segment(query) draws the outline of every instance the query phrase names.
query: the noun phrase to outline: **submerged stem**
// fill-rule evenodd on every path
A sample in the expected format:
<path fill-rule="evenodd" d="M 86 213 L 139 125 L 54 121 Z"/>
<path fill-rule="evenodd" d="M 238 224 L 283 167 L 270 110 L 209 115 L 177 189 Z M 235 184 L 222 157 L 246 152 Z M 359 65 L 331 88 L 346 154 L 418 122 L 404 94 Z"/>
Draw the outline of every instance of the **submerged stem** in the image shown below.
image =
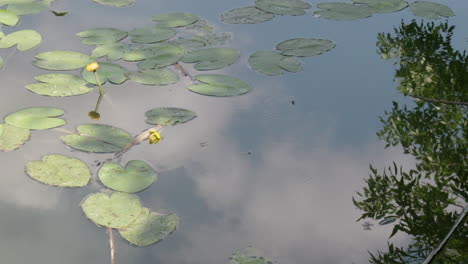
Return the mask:
<path fill-rule="evenodd" d="M 114 253 L 115 251 L 114 249 L 113 234 L 112 228 L 109 227 L 108 229 L 109 237 L 110 253 L 110 262 L 111 264 L 115 264 L 115 257 Z"/>

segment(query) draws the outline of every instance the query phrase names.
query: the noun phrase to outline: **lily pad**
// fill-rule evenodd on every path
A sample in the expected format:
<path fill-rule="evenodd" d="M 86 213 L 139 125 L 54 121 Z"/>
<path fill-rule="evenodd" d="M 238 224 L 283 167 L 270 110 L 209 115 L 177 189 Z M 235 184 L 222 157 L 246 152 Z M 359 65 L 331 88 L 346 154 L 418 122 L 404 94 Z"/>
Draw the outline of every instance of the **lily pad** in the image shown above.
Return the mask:
<path fill-rule="evenodd" d="M 160 27 L 169 27 L 173 28 L 178 27 L 183 27 L 194 23 L 200 19 L 198 15 L 190 13 L 166 13 L 168 14 L 164 14 L 158 15 L 153 17 L 152 20 L 155 21 L 159 22 L 158 25 Z"/>
<path fill-rule="evenodd" d="M 105 5 L 117 7 L 121 7 L 128 6 L 134 3 L 134 0 L 93 0 L 93 2 L 94 2 Z"/>
<path fill-rule="evenodd" d="M 408 6 L 408 2 L 407 2 L 403 0 L 353 0 L 353 3 L 360 4 L 365 4 L 371 8 L 373 12 L 378 13 L 384 13 L 400 11 Z"/>
<path fill-rule="evenodd" d="M 159 108 L 155 108 L 150 110 L 145 113 L 146 118 L 146 123 L 156 125 L 160 125 L 164 126 L 181 124 L 189 121 L 196 117 L 196 113 L 186 109 L 170 107 L 161 107 Z"/>
<path fill-rule="evenodd" d="M 79 125 L 77 128 L 78 133 L 70 135 L 62 136 L 61 139 L 67 145 L 75 149 L 87 152 L 102 153 L 110 153 L 119 151 L 129 143 L 133 138 L 126 132 L 121 129 L 109 125 L 99 124 L 87 124 L 85 125 Z"/>
<path fill-rule="evenodd" d="M 76 34 L 76 36 L 82 38 L 82 44 L 93 45 L 110 44 L 121 40 L 127 37 L 127 32 L 114 28 L 95 28 L 93 29 L 86 30 Z"/>
<path fill-rule="evenodd" d="M 148 85 L 165 85 L 177 83 L 178 79 L 177 74 L 170 70 L 165 68 L 160 69 L 148 69 L 137 72 L 130 73 L 127 75 L 129 79 L 138 83 Z"/>
<path fill-rule="evenodd" d="M 164 46 L 154 46 L 146 47 L 134 50 L 125 56 L 123 60 L 130 61 L 139 61 L 149 59 L 153 59 L 151 58 L 165 60 L 166 58 L 170 61 L 175 57 L 179 58 L 183 55 L 183 51 L 179 46 L 168 45 Z"/>
<path fill-rule="evenodd" d="M 11 151 L 16 149 L 23 145 L 29 138 L 30 137 L 30 133 L 29 129 L 16 127 L 8 124 L 0 124 L 0 151 Z"/>
<path fill-rule="evenodd" d="M 271 19 L 276 16 L 271 13 L 262 10 L 253 6 L 246 6 L 248 7 L 243 7 L 230 10 L 222 14 L 220 18 L 222 22 L 229 24 L 255 24 L 264 22 Z"/>
<path fill-rule="evenodd" d="M 135 195 L 119 192 L 113 192 L 110 196 L 103 193 L 95 193 L 86 198 L 81 205 L 83 211 L 86 217 L 96 224 L 112 228 L 122 228 L 127 226 L 135 220 L 140 214 L 143 209 L 139 200 Z"/>
<path fill-rule="evenodd" d="M 240 95 L 249 92 L 252 88 L 248 84 L 241 80 L 237 78 L 229 76 L 224 75 L 212 74 L 208 74 L 204 75 L 199 75 L 195 77 L 196 80 L 204 84 L 189 85 L 188 89 L 196 93 L 212 96 L 218 96 L 223 97 Z"/>
<path fill-rule="evenodd" d="M 79 69 L 84 67 L 90 63 L 95 62 L 95 58 L 89 56 L 78 52 L 70 51 L 52 51 L 48 52 L 40 53 L 35 56 L 36 59 L 33 63 L 34 66 L 44 69 L 51 70 L 70 70 Z"/>
<path fill-rule="evenodd" d="M 252 247 L 248 247 L 248 248 L 242 250 L 235 253 L 230 259 L 230 264 L 273 264 L 273 262 L 262 256 L 263 254 L 257 249 Z"/>
<path fill-rule="evenodd" d="M 52 96 L 69 96 L 80 95 L 88 93 L 92 91 L 95 87 L 88 87 L 88 82 L 82 78 L 74 75 L 64 74 L 45 74 L 34 77 L 35 79 L 42 83 L 38 83 L 26 85 L 27 89 L 33 92 L 41 95 Z"/>
<path fill-rule="evenodd" d="M 8 6 L 7 10 L 12 12 L 19 16 L 24 15 L 28 15 L 40 13 L 42 11 L 50 7 L 51 1 L 53 0 L 40 0 L 38 1 L 32 0 L 28 1 L 21 1 L 16 3 L 10 4 Z"/>
<path fill-rule="evenodd" d="M 92 51 L 91 55 L 96 58 L 100 58 L 106 56 L 110 60 L 117 60 L 121 59 L 131 51 L 130 46 L 126 43 L 113 43 L 109 44 L 105 44 L 97 47 Z"/>
<path fill-rule="evenodd" d="M 163 215 L 156 213 L 152 212 L 144 207 L 137 219 L 128 226 L 124 228 L 119 229 L 121 236 L 131 243 L 138 246 L 147 246 L 155 243 L 165 238 L 174 231 L 175 231 L 179 223 L 178 217 L 174 214 Z"/>
<path fill-rule="evenodd" d="M 306 13 L 304 9 L 308 9 L 312 6 L 306 2 L 302 0 L 255 0 L 255 6 L 260 9 L 266 12 L 279 15 L 293 15 L 291 16 L 303 15 Z"/>
<path fill-rule="evenodd" d="M 249 56 L 248 63 L 253 70 L 263 74 L 272 76 L 279 75 L 283 74 L 284 71 L 293 72 L 298 72 L 302 71 L 301 63 L 297 58 L 283 55 L 280 53 L 272 51 L 258 51 Z"/>
<path fill-rule="evenodd" d="M 369 17 L 373 14 L 373 9 L 366 5 L 357 5 L 349 3 L 335 2 L 327 2 L 325 3 L 317 3 L 317 8 L 323 9 L 321 10 L 313 12 L 313 15 L 318 16 L 322 18 L 338 20 L 354 20 Z"/>
<path fill-rule="evenodd" d="M 107 81 L 114 84 L 121 84 L 127 80 L 126 73 L 128 71 L 121 66 L 116 64 L 108 63 L 99 63 L 99 67 L 96 73 L 97 73 L 100 84 L 104 84 Z M 83 69 L 81 75 L 87 82 L 98 85 L 97 84 L 94 72 L 90 72 L 85 69 Z"/>
<path fill-rule="evenodd" d="M 434 19 L 432 20 L 438 19 L 442 16 L 443 17 L 448 17 L 455 16 L 455 15 L 454 11 L 450 8 L 448 6 L 433 2 L 425 1 L 415 1 L 410 5 L 410 9 L 413 13 L 414 15 L 428 19 Z"/>
<path fill-rule="evenodd" d="M 42 40 L 42 38 L 40 34 L 33 30 L 20 30 L 22 31 L 17 31 L 7 35 L 0 39 L 0 48 L 9 48 L 15 45 L 17 49 L 21 51 L 25 51 L 33 48 L 40 44 Z"/>
<path fill-rule="evenodd" d="M 335 43 L 332 41 L 323 39 L 305 38 L 295 38 L 297 39 L 292 39 L 284 41 L 280 43 L 276 46 L 276 49 L 281 50 L 283 55 L 304 57 L 309 56 L 314 56 L 319 55 L 332 49 L 335 47 Z"/>
<path fill-rule="evenodd" d="M 41 107 L 36 108 L 28 108 L 20 110 L 9 115 L 4 118 L 5 122 L 11 125 L 22 128 L 33 129 L 39 130 L 48 129 L 61 126 L 67 123 L 63 119 L 55 118 L 60 116 L 64 114 L 63 110 L 55 108 Z"/>
<path fill-rule="evenodd" d="M 6 10 L 0 9 L 0 23 L 1 23 L 5 25 L 12 26 L 16 25 L 19 21 L 18 15 L 10 11 Z"/>
<path fill-rule="evenodd" d="M 91 177 L 91 173 L 87 165 L 80 160 L 61 155 L 46 155 L 42 157 L 42 161 L 31 161 L 26 164 L 26 173 L 34 179 L 42 183 L 53 186 L 70 187 L 81 187 L 87 185 Z"/>
<path fill-rule="evenodd" d="M 128 33 L 130 36 L 130 41 L 135 43 L 139 43 L 146 44 L 155 43 L 170 39 L 171 38 L 176 34 L 175 30 L 171 28 L 159 27 L 151 26 L 153 27 L 147 27 L 133 30 Z"/>
<path fill-rule="evenodd" d="M 152 167 L 145 162 L 140 160 L 132 160 L 127 163 L 126 168 L 122 168 L 119 164 L 111 162 L 104 164 L 100 169 L 98 173 L 99 180 L 106 186 L 114 190 L 129 193 L 133 193 L 141 191 L 145 189 L 151 185 L 156 179 L 156 173 Z"/>
<path fill-rule="evenodd" d="M 194 66 L 195 69 L 201 71 L 207 70 L 211 70 L 223 68 L 232 64 L 238 59 L 240 55 L 239 51 L 229 48 L 209 48 L 205 49 L 195 50 L 188 53 L 182 57 L 181 61 L 185 63 L 196 63 Z"/>

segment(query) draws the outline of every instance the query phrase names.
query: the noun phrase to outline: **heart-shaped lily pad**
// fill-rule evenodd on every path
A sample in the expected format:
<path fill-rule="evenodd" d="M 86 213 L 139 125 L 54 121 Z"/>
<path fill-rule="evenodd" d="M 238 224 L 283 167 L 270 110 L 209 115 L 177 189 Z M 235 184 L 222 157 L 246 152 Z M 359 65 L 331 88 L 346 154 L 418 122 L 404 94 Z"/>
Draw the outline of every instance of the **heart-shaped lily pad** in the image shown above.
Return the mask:
<path fill-rule="evenodd" d="M 125 43 L 113 43 L 109 44 L 105 44 L 97 47 L 92 51 L 91 55 L 96 58 L 98 58 L 106 56 L 110 60 L 117 60 L 121 59 L 131 51 L 129 44 Z"/>
<path fill-rule="evenodd" d="M 86 217 L 96 224 L 112 228 L 122 228 L 127 226 L 135 220 L 140 214 L 143 209 L 139 200 L 135 195 L 119 192 L 113 192 L 110 196 L 103 193 L 95 193 L 86 198 L 81 205 L 83 211 Z"/>
<path fill-rule="evenodd" d="M 174 214 L 163 215 L 156 213 L 152 212 L 144 207 L 137 219 L 128 226 L 124 228 L 119 229 L 121 236 L 131 243 L 138 246 L 147 246 L 155 243 L 165 238 L 174 231 L 175 231 L 179 223 L 178 217 Z"/>
<path fill-rule="evenodd" d="M 271 13 L 262 10 L 253 6 L 246 6 L 248 7 L 243 7 L 230 10 L 224 13 L 220 17 L 221 21 L 225 23 L 232 24 L 255 24 L 264 22 L 272 19 L 275 15 Z"/>
<path fill-rule="evenodd" d="M 40 34 L 33 30 L 20 30 L 22 31 L 17 31 L 7 35 L 0 39 L 0 48 L 9 48 L 17 44 L 16 48 L 21 51 L 25 51 L 33 48 L 40 44 L 42 40 L 42 38 Z"/>
<path fill-rule="evenodd" d="M 94 2 L 105 5 L 117 7 L 121 7 L 128 6 L 134 3 L 134 0 L 93 0 L 93 2 Z"/>
<path fill-rule="evenodd" d="M 44 69 L 51 70 L 72 70 L 82 68 L 91 63 L 95 62 L 95 58 L 89 56 L 78 52 L 70 51 L 53 51 L 49 52 L 40 53 L 35 56 L 36 59 L 33 63 L 34 66 Z"/>
<path fill-rule="evenodd" d="M 171 28 L 159 27 L 151 26 L 153 27 L 147 27 L 133 30 L 128 33 L 130 36 L 130 41 L 135 43 L 139 43 L 146 44 L 155 43 L 170 39 L 171 38 L 176 34 L 175 30 Z"/>
<path fill-rule="evenodd" d="M 182 57 L 181 61 L 185 63 L 196 63 L 194 66 L 195 69 L 200 71 L 207 70 L 211 70 L 223 68 L 232 64 L 239 58 L 240 52 L 234 49 L 228 48 L 209 48 L 205 49 L 195 50 L 188 53 Z"/>
<path fill-rule="evenodd" d="M 20 16 L 23 15 L 28 15 L 35 14 L 39 13 L 45 9 L 49 8 L 51 4 L 52 0 L 41 0 L 37 1 L 33 0 L 28 0 L 30 1 L 16 1 L 16 3 L 9 4 L 7 10 L 12 12 Z"/>
<path fill-rule="evenodd" d="M 455 14 L 453 10 L 447 6 L 445 5 L 433 2 L 425 1 L 416 1 L 411 4 L 410 9 L 413 13 L 414 15 L 428 19 L 438 19 L 442 16 L 443 17 L 448 17 L 455 16 Z"/>
<path fill-rule="evenodd" d="M 87 185 L 91 177 L 91 173 L 87 165 L 80 160 L 61 155 L 44 155 L 41 161 L 31 161 L 26 164 L 26 171 L 29 176 L 42 183 L 53 186 L 70 187 L 81 187 Z"/>
<path fill-rule="evenodd" d="M 39 107 L 37 108 L 28 108 L 20 110 L 9 115 L 4 118 L 5 122 L 11 125 L 22 128 L 42 130 L 61 126 L 67 123 L 63 119 L 55 118 L 64 114 L 64 111 L 56 108 Z"/>
<path fill-rule="evenodd" d="M 353 3 L 360 4 L 365 4 L 371 8 L 373 12 L 378 13 L 384 13 L 400 11 L 408 6 L 408 2 L 407 2 L 403 0 L 353 0 Z"/>
<path fill-rule="evenodd" d="M 146 123 L 150 124 L 166 126 L 169 125 L 173 125 L 185 123 L 191 120 L 196 117 L 196 113 L 186 109 L 170 107 L 161 107 L 155 108 L 150 110 L 145 113 L 146 118 Z"/>
<path fill-rule="evenodd" d="M 175 58 L 180 59 L 184 51 L 178 46 L 170 45 L 166 45 L 164 46 L 154 46 L 146 47 L 134 50 L 125 56 L 123 60 L 130 61 L 137 61 L 150 59 L 163 60 L 173 61 Z"/>
<path fill-rule="evenodd" d="M 283 55 L 304 57 L 309 56 L 314 56 L 319 55 L 332 49 L 335 47 L 335 43 L 332 41 L 323 39 L 305 38 L 295 38 L 297 39 L 292 39 L 284 41 L 280 43 L 276 46 L 276 49 L 281 50 Z"/>
<path fill-rule="evenodd" d="M 248 60 L 248 64 L 253 70 L 263 74 L 273 76 L 277 75 L 281 75 L 284 71 L 293 72 L 300 72 L 302 69 L 301 62 L 297 58 L 283 55 L 277 52 L 271 51 L 257 51 L 250 56 Z"/>
<path fill-rule="evenodd" d="M 132 137 L 126 132 L 121 129 L 109 125 L 97 124 L 89 124 L 85 125 L 81 125 L 77 127 L 78 134 L 62 136 L 61 139 L 64 143 L 75 149 L 87 152 L 104 153 L 110 153 L 119 151 L 131 141 Z"/>
<path fill-rule="evenodd" d="M 77 33 L 76 36 L 82 38 L 82 44 L 93 45 L 110 44 L 121 40 L 127 37 L 127 32 L 114 28 L 94 28 Z"/>
<path fill-rule="evenodd" d="M 114 84 L 121 84 L 127 80 L 126 75 L 128 71 L 121 66 L 116 64 L 108 63 L 99 63 L 99 67 L 97 71 L 98 77 L 100 84 L 104 84 L 107 81 Z M 90 72 L 85 69 L 83 69 L 81 75 L 87 82 L 98 85 L 97 84 L 94 72 Z"/>
<path fill-rule="evenodd" d="M 335 2 L 328 2 L 324 3 L 317 3 L 317 8 L 323 9 L 321 10 L 313 12 L 313 15 L 318 16 L 322 18 L 338 20 L 354 20 L 369 17 L 373 14 L 373 10 L 369 6 L 365 5 L 357 5 L 349 3 Z"/>
<path fill-rule="evenodd" d="M 177 74 L 168 69 L 164 68 L 158 69 L 148 69 L 130 73 L 127 75 L 129 79 L 138 83 L 146 85 L 165 85 L 177 83 L 178 79 Z"/>
<path fill-rule="evenodd" d="M 74 75 L 64 74 L 46 74 L 33 77 L 38 81 L 42 83 L 38 83 L 26 85 L 27 89 L 33 92 L 41 95 L 52 96 L 69 96 L 85 94 L 91 92 L 95 87 L 88 87 L 88 82 L 82 78 Z"/>
<path fill-rule="evenodd" d="M 169 27 L 173 28 L 178 27 L 183 27 L 194 23 L 200 19 L 198 15 L 190 13 L 166 13 L 168 14 L 164 14 L 158 15 L 153 17 L 152 20 L 155 21 L 159 22 L 157 26 L 162 27 Z"/>
<path fill-rule="evenodd" d="M 0 9 L 0 23 L 4 24 L 5 25 L 12 26 L 16 25 L 19 21 L 19 20 L 18 16 L 14 13 L 10 11 L 6 10 Z"/>
<path fill-rule="evenodd" d="M 293 15 L 291 16 L 304 15 L 305 13 L 305 9 L 311 8 L 311 5 L 306 2 L 302 0 L 255 0 L 255 6 L 260 9 L 266 12 L 279 15 Z"/>
<path fill-rule="evenodd" d="M 234 96 L 242 94 L 249 92 L 252 88 L 246 83 L 240 79 L 225 75 L 211 74 L 204 75 L 199 75 L 195 77 L 196 80 L 204 84 L 189 85 L 188 89 L 194 92 L 205 95 L 214 96 L 220 96 L 224 97 L 229 96 Z"/>
<path fill-rule="evenodd" d="M 123 192 L 132 193 L 138 192 L 143 190 L 150 186 L 156 179 L 156 173 L 152 167 L 145 162 L 140 160 L 132 160 L 127 163 L 126 168 L 122 168 L 119 164 L 111 162 L 109 163 L 105 163 L 100 169 L 98 173 L 99 180 L 106 186 L 114 190 Z"/>
<path fill-rule="evenodd" d="M 30 132 L 29 129 L 16 127 L 8 124 L 0 124 L 0 151 L 10 151 L 14 150 L 18 148 L 22 145 L 28 140 L 30 136 Z"/>

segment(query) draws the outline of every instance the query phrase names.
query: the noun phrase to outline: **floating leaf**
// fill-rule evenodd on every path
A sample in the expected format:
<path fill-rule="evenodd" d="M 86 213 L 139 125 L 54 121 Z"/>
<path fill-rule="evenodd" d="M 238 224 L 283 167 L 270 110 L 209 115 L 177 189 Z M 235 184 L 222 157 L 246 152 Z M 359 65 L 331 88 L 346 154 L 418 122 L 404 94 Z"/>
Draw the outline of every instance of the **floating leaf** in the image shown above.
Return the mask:
<path fill-rule="evenodd" d="M 6 10 L 0 9 L 0 23 L 4 24 L 5 25 L 12 26 L 16 25 L 19 21 L 19 20 L 18 16 L 14 13 L 10 11 Z"/>
<path fill-rule="evenodd" d="M 137 61 L 149 59 L 158 59 L 165 60 L 166 57 L 170 61 L 175 57 L 179 58 L 183 55 L 183 50 L 177 46 L 170 45 L 168 46 L 154 46 L 146 47 L 134 50 L 125 56 L 123 60 L 130 61 Z"/>
<path fill-rule="evenodd" d="M 201 71 L 204 70 L 211 70 L 223 68 L 232 64 L 239 58 L 240 52 L 236 50 L 229 48 L 208 48 L 206 49 L 195 50 L 188 53 L 182 57 L 181 61 L 187 63 L 195 63 L 194 68 Z"/>
<path fill-rule="evenodd" d="M 129 79 L 138 83 L 148 85 L 164 85 L 173 84 L 177 82 L 178 78 L 176 74 L 173 71 L 163 68 L 159 69 L 152 69 L 142 70 L 138 72 L 129 73 L 128 76 Z"/>
<path fill-rule="evenodd" d="M 108 44 L 102 45 L 97 47 L 93 50 L 91 55 L 96 58 L 98 58 L 106 56 L 110 60 L 117 60 L 121 59 L 131 51 L 130 46 L 126 43 L 110 43 L 112 44 Z"/>
<path fill-rule="evenodd" d="M 0 39 L 0 48 L 9 48 L 15 45 L 17 49 L 21 51 L 25 51 L 31 49 L 35 47 L 41 43 L 42 39 L 40 34 L 33 30 L 20 30 L 22 31 L 17 31 L 7 35 Z"/>
<path fill-rule="evenodd" d="M 94 2 L 105 5 L 117 7 L 121 7 L 128 6 L 134 3 L 134 0 L 93 0 Z"/>
<path fill-rule="evenodd" d="M 106 186 L 114 190 L 129 193 L 133 193 L 141 191 L 145 189 L 151 185 L 156 179 L 156 173 L 152 167 L 145 162 L 140 160 L 132 160 L 127 163 L 126 168 L 122 168 L 119 164 L 111 162 L 104 164 L 100 169 L 98 173 L 99 180 Z"/>
<path fill-rule="evenodd" d="M 103 84 L 107 81 L 114 84 L 121 84 L 127 80 L 126 75 L 128 71 L 121 66 L 116 64 L 108 63 L 99 63 L 99 67 L 96 72 L 98 74 L 98 78 L 101 84 Z M 85 69 L 83 69 L 81 75 L 87 82 L 98 85 L 97 84 L 94 72 L 90 72 Z"/>
<path fill-rule="evenodd" d="M 53 186 L 70 187 L 81 187 L 87 185 L 91 177 L 91 173 L 87 165 L 80 160 L 61 155 L 46 155 L 42 157 L 42 161 L 31 161 L 26 164 L 26 173 L 34 179 L 42 183 Z"/>
<path fill-rule="evenodd" d="M 281 50 L 283 55 L 304 57 L 309 56 L 314 56 L 319 55 L 332 49 L 335 47 L 335 43 L 332 41 L 323 39 L 305 38 L 295 38 L 297 39 L 292 39 L 284 41 L 280 43 L 276 46 L 276 49 Z"/>
<path fill-rule="evenodd" d="M 272 76 L 277 75 L 281 75 L 284 71 L 293 72 L 298 72 L 302 71 L 301 63 L 297 58 L 283 55 L 277 52 L 271 51 L 258 51 L 249 56 L 248 63 L 253 70 L 263 74 Z"/>
<path fill-rule="evenodd" d="M 171 38 L 176 34 L 175 30 L 171 28 L 159 27 L 151 26 L 153 27 L 148 27 L 137 29 L 135 29 L 129 32 L 131 42 L 147 44 L 160 42 Z"/>
<path fill-rule="evenodd" d="M 37 67 L 49 70 L 72 70 L 82 68 L 86 66 L 86 65 L 95 61 L 93 57 L 77 52 L 71 51 L 52 51 L 48 52 L 40 53 L 35 56 L 36 60 L 32 63 Z"/>
<path fill-rule="evenodd" d="M 99 124 L 87 124 L 85 125 L 79 125 L 77 128 L 78 133 L 70 135 L 62 136 L 61 139 L 67 145 L 75 149 L 87 152 L 104 153 L 110 153 L 119 151 L 131 141 L 132 137 L 126 132 L 121 129 L 109 125 Z"/>
<path fill-rule="evenodd" d="M 122 228 L 127 226 L 135 220 L 140 214 L 143 209 L 139 200 L 136 196 L 126 193 L 114 192 L 109 196 L 103 193 L 96 193 L 89 196 L 85 200 L 81 205 L 83 211 L 87 218 L 99 225 L 114 228 Z"/>
<path fill-rule="evenodd" d="M 29 129 L 16 127 L 8 124 L 0 124 L 0 151 L 10 151 L 14 150 L 18 148 L 22 145 L 28 140 L 30 136 L 30 132 Z"/>
<path fill-rule="evenodd" d="M 131 243 L 138 246 L 147 246 L 155 243 L 165 238 L 174 231 L 175 231 L 179 223 L 178 217 L 174 214 L 163 215 L 155 213 L 144 207 L 137 219 L 128 226 L 119 230 L 121 236 Z"/>
<path fill-rule="evenodd" d="M 60 109 L 54 108 L 42 107 L 44 108 L 39 107 L 37 108 L 28 108 L 17 111 L 5 117 L 4 120 L 7 123 L 14 126 L 22 128 L 42 130 L 61 126 L 67 123 L 63 119 L 55 118 L 53 117 L 58 117 L 64 114 L 64 111 Z"/>
<path fill-rule="evenodd" d="M 94 28 L 77 33 L 76 36 L 82 38 L 81 43 L 89 45 L 95 45 L 108 44 L 116 42 L 121 40 L 127 37 L 127 32 L 114 28 Z"/>
<path fill-rule="evenodd" d="M 150 124 L 166 126 L 180 124 L 185 123 L 191 120 L 196 117 L 196 113 L 186 109 L 170 107 L 161 107 L 159 108 L 155 108 L 150 110 L 145 113 L 146 118 L 146 123 Z"/>
<path fill-rule="evenodd" d="M 403 0 L 353 0 L 353 3 L 360 4 L 365 4 L 371 8 L 373 12 L 378 13 L 384 13 L 400 11 L 408 6 L 408 2 L 407 2 Z"/>
<path fill-rule="evenodd" d="M 264 11 L 253 6 L 246 6 L 248 7 L 243 7 L 230 10 L 222 14 L 220 18 L 222 22 L 230 24 L 255 24 L 264 22 L 272 19 L 275 15 Z"/>
<path fill-rule="evenodd" d="M 433 2 L 425 1 L 415 1 L 410 5 L 410 9 L 413 13 L 414 15 L 428 19 L 438 19 L 442 16 L 443 17 L 448 17 L 455 16 L 455 15 L 454 11 L 450 8 L 448 6 Z"/>
<path fill-rule="evenodd" d="M 242 94 L 249 92 L 252 88 L 248 84 L 241 80 L 230 76 L 214 74 L 207 74 L 205 75 L 199 75 L 195 77 L 196 80 L 201 82 L 204 84 L 189 85 L 188 89 L 194 92 L 205 95 L 214 96 L 234 96 Z"/>
<path fill-rule="evenodd" d="M 9 4 L 7 10 L 12 12 L 19 16 L 24 15 L 28 15 L 35 14 L 39 13 L 45 9 L 49 8 L 52 0 L 41 0 L 37 1 L 32 0 L 28 1 L 21 1 L 13 4 Z"/>
<path fill-rule="evenodd" d="M 200 19 L 198 15 L 190 13 L 166 13 L 168 14 L 164 14 L 158 15 L 153 17 L 152 20 L 155 21 L 159 22 L 158 25 L 160 27 L 172 27 L 170 28 L 179 27 L 183 27 L 194 23 Z"/>
<path fill-rule="evenodd" d="M 272 264 L 273 262 L 263 257 L 259 250 L 256 249 L 252 247 L 248 247 L 248 248 L 242 250 L 235 253 L 230 259 L 230 263 L 233 264 Z"/>
<path fill-rule="evenodd" d="M 91 87 L 88 87 L 88 82 L 82 78 L 74 75 L 64 74 L 45 74 L 34 77 L 36 80 L 43 83 L 38 83 L 26 85 L 27 89 L 33 92 L 41 95 L 52 96 L 69 96 L 85 94 L 90 92 L 95 88 Z"/>
<path fill-rule="evenodd" d="M 352 20 L 370 17 L 373 13 L 372 9 L 366 5 L 357 5 L 348 3 L 336 2 L 328 2 L 324 3 L 318 3 L 317 7 L 323 10 L 313 12 L 313 15 L 323 18 L 338 20 Z"/>
<path fill-rule="evenodd" d="M 52 10 L 51 11 L 55 16 L 59 16 L 59 17 L 67 15 L 69 12 L 59 12 Z"/>
<path fill-rule="evenodd" d="M 260 9 L 266 12 L 279 15 L 293 15 L 291 16 L 304 15 L 305 13 L 305 9 L 311 8 L 311 5 L 306 2 L 302 0 L 255 0 L 255 6 Z"/>

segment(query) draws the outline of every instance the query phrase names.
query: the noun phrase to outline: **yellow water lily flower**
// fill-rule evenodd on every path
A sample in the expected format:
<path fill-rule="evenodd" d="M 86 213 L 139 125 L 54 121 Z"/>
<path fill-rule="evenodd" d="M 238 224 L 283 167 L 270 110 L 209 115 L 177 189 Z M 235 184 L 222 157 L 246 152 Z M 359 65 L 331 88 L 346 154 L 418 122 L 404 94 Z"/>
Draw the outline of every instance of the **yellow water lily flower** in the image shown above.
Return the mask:
<path fill-rule="evenodd" d="M 149 132 L 148 139 L 150 144 L 154 144 L 158 143 L 161 139 L 161 135 L 156 131 L 154 130 L 150 130 Z"/>
<path fill-rule="evenodd" d="M 90 72 L 94 72 L 99 68 L 99 64 L 96 62 L 92 62 L 94 63 L 91 63 L 87 65 L 86 66 L 86 70 Z"/>
<path fill-rule="evenodd" d="M 94 111 L 90 111 L 88 114 L 89 117 L 93 120 L 99 120 L 100 118 L 100 114 L 98 112 Z"/>

